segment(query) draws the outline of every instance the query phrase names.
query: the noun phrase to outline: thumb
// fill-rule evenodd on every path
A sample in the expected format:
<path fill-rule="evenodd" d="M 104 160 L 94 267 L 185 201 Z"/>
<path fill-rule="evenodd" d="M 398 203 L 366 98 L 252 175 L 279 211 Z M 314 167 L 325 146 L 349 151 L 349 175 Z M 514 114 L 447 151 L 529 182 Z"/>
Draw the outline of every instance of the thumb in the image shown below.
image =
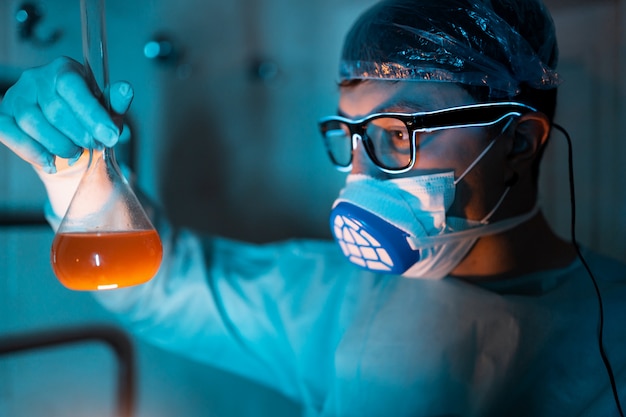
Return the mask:
<path fill-rule="evenodd" d="M 120 82 L 113 83 L 110 88 L 110 99 L 111 109 L 116 113 L 120 115 L 125 114 L 128 110 L 130 106 L 134 96 L 134 91 L 131 85 L 127 82 L 123 81 L 118 81 Z"/>

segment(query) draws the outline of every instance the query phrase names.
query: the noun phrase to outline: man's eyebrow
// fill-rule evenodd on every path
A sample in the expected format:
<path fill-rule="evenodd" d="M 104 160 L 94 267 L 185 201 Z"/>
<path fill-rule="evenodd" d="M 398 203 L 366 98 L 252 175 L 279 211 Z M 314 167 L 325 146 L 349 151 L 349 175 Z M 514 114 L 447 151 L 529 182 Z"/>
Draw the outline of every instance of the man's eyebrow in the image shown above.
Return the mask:
<path fill-rule="evenodd" d="M 422 103 L 408 99 L 403 99 L 401 100 L 395 100 L 388 103 L 384 103 L 374 108 L 369 114 L 382 113 L 392 113 L 390 112 L 399 113 L 415 113 L 429 111 Z M 337 115 L 346 118 L 351 119 L 353 118 L 349 116 L 340 109 L 337 110 Z"/>
<path fill-rule="evenodd" d="M 343 112 L 339 109 L 337 109 L 337 115 L 341 117 L 343 117 L 349 119 L 350 119 L 350 118 L 347 114 Z"/>
<path fill-rule="evenodd" d="M 374 112 L 380 112 L 378 113 L 389 112 L 399 112 L 414 113 L 426 111 L 427 107 L 421 102 L 409 99 L 401 99 L 399 100 L 394 100 L 387 103 L 384 103 L 374 109 Z"/>

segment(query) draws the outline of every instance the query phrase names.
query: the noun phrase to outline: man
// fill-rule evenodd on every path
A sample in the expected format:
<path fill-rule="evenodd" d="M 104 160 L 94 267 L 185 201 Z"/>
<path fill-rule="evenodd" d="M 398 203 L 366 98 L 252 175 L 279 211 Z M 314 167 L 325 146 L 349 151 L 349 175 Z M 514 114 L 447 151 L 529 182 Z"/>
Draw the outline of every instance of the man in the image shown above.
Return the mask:
<path fill-rule="evenodd" d="M 348 34 L 342 55 L 339 112 L 319 124 L 332 162 L 351 174 L 332 210 L 333 231 L 341 249 L 325 242 L 295 241 L 258 246 L 171 229 L 164 220 L 157 221 L 164 244 L 164 260 L 158 276 L 145 285 L 95 295 L 103 304 L 120 315 L 136 333 L 165 348 L 245 376 L 276 389 L 302 404 L 306 416 L 491 416 L 618 415 L 619 396 L 626 397 L 624 341 L 624 266 L 583 249 L 583 255 L 597 279 L 606 311 L 602 341 L 609 364 L 604 363 L 598 347 L 598 302 L 590 275 L 572 243 L 561 240 L 550 230 L 537 205 L 538 160 L 550 134 L 558 76 L 555 71 L 557 54 L 552 19 L 539 1 L 480 0 L 392 0 L 379 3 L 362 15 Z M 1 102 L 0 136 L 5 144 L 37 168 L 50 196 L 49 219 L 54 226 L 62 216 L 83 168 L 80 162 L 55 174 L 54 154 L 73 160 L 95 140 L 110 146 L 116 142 L 115 124 L 99 107 L 84 84 L 78 64 L 63 59 L 25 74 Z M 112 87 L 113 109 L 123 115 L 133 97 L 128 85 L 121 83 Z M 614 399 L 606 370 L 617 372 Z"/>

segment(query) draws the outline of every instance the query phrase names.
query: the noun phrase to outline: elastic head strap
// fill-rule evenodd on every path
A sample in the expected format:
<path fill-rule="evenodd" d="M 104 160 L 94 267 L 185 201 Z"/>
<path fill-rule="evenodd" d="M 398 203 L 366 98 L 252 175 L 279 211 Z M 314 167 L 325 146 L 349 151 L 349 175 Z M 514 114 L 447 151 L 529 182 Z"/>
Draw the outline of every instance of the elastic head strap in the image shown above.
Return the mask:
<path fill-rule="evenodd" d="M 495 142 L 509 127 L 512 123 L 515 117 L 511 117 L 500 132 L 485 148 L 479 155 L 465 170 L 454 182 L 454 185 L 456 185 L 477 165 L 486 154 L 493 146 Z"/>

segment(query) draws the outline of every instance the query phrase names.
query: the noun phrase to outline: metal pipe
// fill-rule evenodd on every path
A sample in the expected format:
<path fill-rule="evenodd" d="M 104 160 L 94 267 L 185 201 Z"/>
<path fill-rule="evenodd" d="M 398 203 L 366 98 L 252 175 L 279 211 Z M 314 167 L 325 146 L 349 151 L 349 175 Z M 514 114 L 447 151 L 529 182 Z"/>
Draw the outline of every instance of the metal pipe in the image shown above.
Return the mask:
<path fill-rule="evenodd" d="M 41 331 L 14 335 L 0 339 L 0 356 L 37 349 L 53 347 L 80 342 L 99 341 L 109 346 L 115 354 L 119 365 L 117 395 L 118 401 L 117 408 L 119 417 L 132 417 L 134 408 L 135 394 L 135 383 L 134 354 L 130 338 L 122 331 L 113 326 L 105 325 L 94 325 L 71 328 Z"/>

